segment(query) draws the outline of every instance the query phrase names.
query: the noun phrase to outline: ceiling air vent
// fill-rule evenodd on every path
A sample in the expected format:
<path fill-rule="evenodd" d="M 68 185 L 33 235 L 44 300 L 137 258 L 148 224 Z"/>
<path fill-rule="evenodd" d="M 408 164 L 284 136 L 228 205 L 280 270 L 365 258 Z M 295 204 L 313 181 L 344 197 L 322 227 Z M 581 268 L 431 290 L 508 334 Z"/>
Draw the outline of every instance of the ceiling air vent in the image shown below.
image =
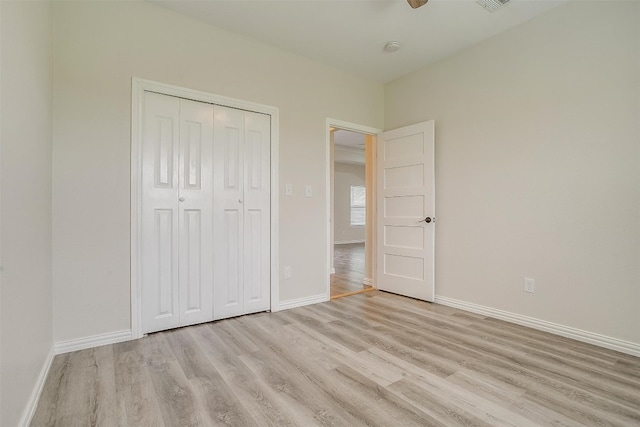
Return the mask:
<path fill-rule="evenodd" d="M 477 0 L 477 3 L 483 7 L 485 9 L 490 12 L 493 12 L 507 3 L 510 0 Z"/>

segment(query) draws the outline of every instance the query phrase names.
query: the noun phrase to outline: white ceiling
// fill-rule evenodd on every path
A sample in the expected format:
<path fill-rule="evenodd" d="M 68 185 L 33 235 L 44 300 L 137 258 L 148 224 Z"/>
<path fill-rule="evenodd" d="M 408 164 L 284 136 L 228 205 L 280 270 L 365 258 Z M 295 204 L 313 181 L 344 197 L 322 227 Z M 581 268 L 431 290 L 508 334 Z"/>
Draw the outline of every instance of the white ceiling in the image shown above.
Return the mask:
<path fill-rule="evenodd" d="M 343 163 L 361 165 L 365 165 L 365 135 L 361 133 L 340 129 L 336 129 L 334 132 L 334 161 L 337 163 Z"/>
<path fill-rule="evenodd" d="M 513 0 L 491 14 L 473 0 L 430 0 L 425 6 L 414 10 L 403 0 L 151 0 L 155 3 L 180 13 L 242 35 L 252 37 L 281 48 L 381 82 L 393 80 L 520 24 L 568 0 Z M 383 51 L 385 44 L 393 39 L 402 45 L 400 50 L 392 53 Z"/>
<path fill-rule="evenodd" d="M 344 147 L 350 148 L 365 151 L 365 135 L 363 134 L 351 131 L 339 129 L 334 130 L 334 145 Z"/>

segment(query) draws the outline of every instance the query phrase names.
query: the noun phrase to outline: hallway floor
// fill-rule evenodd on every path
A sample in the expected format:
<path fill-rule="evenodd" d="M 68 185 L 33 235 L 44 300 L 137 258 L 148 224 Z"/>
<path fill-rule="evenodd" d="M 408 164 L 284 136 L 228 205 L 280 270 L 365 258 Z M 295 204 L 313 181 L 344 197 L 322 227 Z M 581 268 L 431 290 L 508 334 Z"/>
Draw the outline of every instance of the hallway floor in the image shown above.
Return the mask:
<path fill-rule="evenodd" d="M 334 246 L 334 266 L 336 273 L 331 275 L 331 298 L 334 298 L 372 289 L 370 285 L 364 285 L 363 281 L 365 273 L 365 247 L 364 243 L 356 243 L 354 244 L 339 244 Z"/>

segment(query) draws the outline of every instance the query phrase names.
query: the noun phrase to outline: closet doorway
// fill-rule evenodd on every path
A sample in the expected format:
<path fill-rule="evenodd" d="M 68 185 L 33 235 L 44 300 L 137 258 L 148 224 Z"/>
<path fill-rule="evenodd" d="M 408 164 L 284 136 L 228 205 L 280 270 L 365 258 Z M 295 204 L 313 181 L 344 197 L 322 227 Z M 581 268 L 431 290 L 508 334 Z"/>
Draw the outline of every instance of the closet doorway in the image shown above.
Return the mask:
<path fill-rule="evenodd" d="M 273 158 L 275 109 L 154 83 L 134 80 L 132 152 L 132 331 L 135 337 L 147 333 L 272 309 L 278 288 L 274 289 L 274 227 L 274 177 Z"/>

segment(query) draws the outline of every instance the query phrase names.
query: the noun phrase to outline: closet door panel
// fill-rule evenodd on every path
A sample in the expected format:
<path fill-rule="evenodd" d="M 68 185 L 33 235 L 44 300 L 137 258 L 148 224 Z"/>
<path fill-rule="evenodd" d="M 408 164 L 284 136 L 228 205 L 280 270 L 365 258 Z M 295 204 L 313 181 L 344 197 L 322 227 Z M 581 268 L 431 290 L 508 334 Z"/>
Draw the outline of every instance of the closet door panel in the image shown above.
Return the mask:
<path fill-rule="evenodd" d="M 263 251 L 263 213 L 261 210 L 247 210 L 245 214 L 245 270 L 244 293 L 245 307 L 247 312 L 259 311 L 266 310 L 260 308 L 259 303 L 265 299 L 264 291 L 262 284 L 264 280 L 264 263 L 262 262 L 265 254 Z"/>
<path fill-rule="evenodd" d="M 244 203 L 245 213 L 243 227 L 244 225 L 244 299 L 245 313 L 250 313 L 268 310 L 270 306 L 270 116 L 258 113 L 245 112 L 245 145 L 243 162 L 244 166 Z"/>
<path fill-rule="evenodd" d="M 175 240 L 174 213 L 173 209 L 154 209 L 153 235 L 150 239 L 155 249 L 150 254 L 151 262 L 158 267 L 153 269 L 152 273 L 155 280 L 154 286 L 155 300 L 153 309 L 156 315 L 155 319 L 166 319 L 175 317 L 175 281 L 174 244 Z"/>
<path fill-rule="evenodd" d="M 144 121 L 143 125 L 141 185 L 142 199 L 141 212 L 142 220 L 141 233 L 142 329 L 145 333 L 176 327 L 180 325 L 178 285 L 178 210 L 177 206 L 178 186 L 177 168 L 179 144 L 179 99 L 152 93 L 146 91 L 144 101 Z"/>
<path fill-rule="evenodd" d="M 211 260 L 213 256 L 213 181 L 212 177 L 213 161 L 213 105 L 189 100 L 180 99 L 180 141 L 179 166 L 179 196 L 177 201 L 179 208 L 179 278 L 180 300 L 180 322 L 181 326 L 204 322 L 213 320 L 213 268 Z"/>
<path fill-rule="evenodd" d="M 182 211 L 182 223 L 180 239 L 181 239 L 180 261 L 181 289 L 181 313 L 185 316 L 205 312 L 212 313 L 211 303 L 206 304 L 207 294 L 212 294 L 206 290 L 206 271 L 207 267 L 203 261 L 203 243 L 206 244 L 206 237 L 203 232 L 202 210 L 194 209 Z M 208 287 L 212 287 L 210 283 Z"/>
<path fill-rule="evenodd" d="M 222 289 L 220 294 L 215 297 L 221 296 L 220 301 L 229 315 L 237 314 L 242 312 L 242 302 L 240 292 L 242 286 L 240 265 L 241 259 L 240 254 L 242 230 L 241 225 L 242 212 L 238 209 L 225 209 L 223 216 L 223 222 L 220 224 L 221 230 L 224 234 L 223 241 L 224 245 L 217 260 L 219 267 L 217 271 L 219 274 L 219 279 L 218 283 Z"/>
<path fill-rule="evenodd" d="M 243 292 L 244 270 L 243 264 L 244 242 L 244 202 L 243 195 L 244 182 L 243 163 L 245 138 L 244 129 L 244 111 L 218 106 L 214 106 L 214 161 L 213 174 L 214 196 L 214 254 L 213 258 L 214 274 L 214 318 L 219 319 L 244 314 Z"/>

